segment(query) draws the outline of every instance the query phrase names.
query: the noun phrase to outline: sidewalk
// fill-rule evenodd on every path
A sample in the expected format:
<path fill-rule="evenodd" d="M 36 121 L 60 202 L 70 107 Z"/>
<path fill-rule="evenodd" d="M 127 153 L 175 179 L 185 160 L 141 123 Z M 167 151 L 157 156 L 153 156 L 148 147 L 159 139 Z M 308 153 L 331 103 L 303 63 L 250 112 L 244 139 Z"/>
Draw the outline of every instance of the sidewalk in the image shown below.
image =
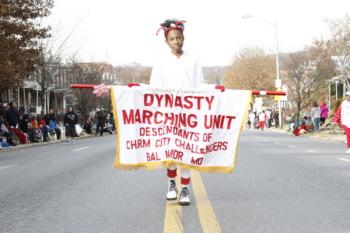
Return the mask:
<path fill-rule="evenodd" d="M 320 131 L 320 133 L 312 133 L 314 132 L 304 134 L 299 136 L 300 137 L 310 137 L 319 139 L 324 140 L 331 141 L 340 142 L 344 143 L 346 139 L 345 134 L 335 134 L 331 132 L 328 130 L 322 130 L 324 131 Z M 286 129 L 288 128 L 279 129 L 281 128 L 268 128 L 267 131 L 284 133 L 288 134 L 291 136 L 295 137 L 295 135 L 291 132 Z"/>
<path fill-rule="evenodd" d="M 7 151 L 11 151 L 23 149 L 42 146 L 53 144 L 61 143 L 65 143 L 66 141 L 66 139 L 62 139 L 60 140 L 53 140 L 49 142 L 35 143 L 24 144 L 20 144 L 15 146 L 13 146 L 9 148 L 2 148 L 0 149 L 0 153 L 3 152 Z M 93 137 L 94 135 L 85 134 L 75 138 L 74 140 L 81 140 L 87 138 Z"/>

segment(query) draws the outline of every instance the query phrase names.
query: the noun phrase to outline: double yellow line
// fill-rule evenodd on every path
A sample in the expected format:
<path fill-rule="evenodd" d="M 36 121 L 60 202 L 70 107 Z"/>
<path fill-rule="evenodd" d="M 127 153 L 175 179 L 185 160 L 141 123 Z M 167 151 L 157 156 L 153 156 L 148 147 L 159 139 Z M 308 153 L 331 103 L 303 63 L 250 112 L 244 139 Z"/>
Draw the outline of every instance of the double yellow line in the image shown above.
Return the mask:
<path fill-rule="evenodd" d="M 193 192 L 196 202 L 197 210 L 203 233 L 221 233 L 221 228 L 214 211 L 210 202 L 203 182 L 199 173 L 195 171 L 191 171 L 191 179 Z M 182 223 L 182 206 L 177 203 L 177 201 L 172 202 L 167 202 L 166 206 L 164 224 L 164 233 L 183 233 L 184 231 Z M 179 183 L 179 179 L 177 179 L 177 183 Z"/>

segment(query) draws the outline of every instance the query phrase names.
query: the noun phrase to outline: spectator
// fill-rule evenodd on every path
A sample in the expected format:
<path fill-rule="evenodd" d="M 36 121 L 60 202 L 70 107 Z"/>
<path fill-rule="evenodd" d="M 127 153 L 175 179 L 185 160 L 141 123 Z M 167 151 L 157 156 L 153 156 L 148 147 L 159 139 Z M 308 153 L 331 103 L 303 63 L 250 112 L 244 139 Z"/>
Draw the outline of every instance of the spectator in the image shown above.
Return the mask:
<path fill-rule="evenodd" d="M 276 111 L 274 110 L 272 114 L 272 118 L 274 122 L 275 126 L 275 128 L 278 128 L 279 126 L 279 115 L 278 111 Z"/>
<path fill-rule="evenodd" d="M 1 99 L 0 102 L 0 117 L 3 117 L 4 120 L 6 117 L 6 111 L 5 104 Z"/>
<path fill-rule="evenodd" d="M 78 115 L 74 112 L 72 107 L 69 107 L 69 109 L 67 113 L 65 114 L 64 119 L 64 124 L 66 128 L 66 132 L 67 142 L 70 143 L 74 143 L 73 138 L 77 136 L 75 129 L 75 126 L 78 122 Z"/>
<path fill-rule="evenodd" d="M 296 136 L 300 136 L 300 135 L 305 133 L 308 130 L 304 120 L 301 124 L 300 127 L 296 127 L 294 131 L 293 132 L 294 135 Z"/>
<path fill-rule="evenodd" d="M 100 136 L 104 135 L 103 134 L 104 128 L 106 126 L 107 118 L 106 114 L 101 110 L 97 108 L 96 116 L 97 118 L 97 123 L 96 136 L 100 131 Z"/>
<path fill-rule="evenodd" d="M 266 127 L 269 128 L 270 128 L 271 124 L 271 117 L 272 113 L 270 109 L 266 110 L 266 114 L 265 112 L 267 118 L 266 121 Z"/>
<path fill-rule="evenodd" d="M 43 112 L 41 112 L 41 115 L 37 117 L 37 120 L 39 128 L 41 131 L 43 135 L 43 141 L 47 142 L 48 140 L 49 142 L 48 131 L 48 126 L 47 126 L 44 118 L 42 118 Z"/>
<path fill-rule="evenodd" d="M 92 131 L 91 131 L 93 124 L 93 120 L 91 116 L 88 116 L 88 117 L 84 125 L 85 132 L 88 134 L 92 134 Z"/>
<path fill-rule="evenodd" d="M 30 123 L 32 128 L 37 129 L 39 129 L 39 125 L 34 115 L 32 115 L 30 119 Z"/>
<path fill-rule="evenodd" d="M 328 117 L 329 110 L 325 102 L 322 102 L 320 106 L 321 115 L 320 122 L 321 127 L 325 122 L 325 121 Z"/>
<path fill-rule="evenodd" d="M 55 114 L 53 109 L 50 109 L 50 110 L 49 114 L 46 114 L 45 117 L 45 122 L 49 129 L 53 129 L 54 130 L 56 134 L 57 140 L 60 140 L 61 138 L 61 131 L 59 127 L 59 123 L 58 122 Z"/>
<path fill-rule="evenodd" d="M 9 131 L 4 122 L 2 119 L 1 115 L 0 117 L 0 143 L 1 147 L 6 147 L 13 146 L 15 145 L 13 141 L 15 135 L 14 132 L 10 131 Z"/>
<path fill-rule="evenodd" d="M 259 113 L 258 117 L 259 121 L 259 127 L 262 129 L 260 130 L 264 130 L 265 123 L 267 119 L 267 117 L 265 112 L 263 109 L 263 111 Z"/>
<path fill-rule="evenodd" d="M 340 113 L 341 118 L 341 122 L 345 132 L 347 141 L 347 149 L 346 153 L 350 153 L 350 93 L 348 90 L 345 95 L 346 97 L 344 101 L 342 102 L 341 107 L 341 115 Z"/>
<path fill-rule="evenodd" d="M 45 112 L 42 110 L 40 113 L 40 119 L 45 119 Z"/>
<path fill-rule="evenodd" d="M 252 111 L 250 111 L 249 118 L 251 129 L 254 129 L 255 121 L 255 117 L 256 119 L 255 113 Z"/>
<path fill-rule="evenodd" d="M 19 128 L 22 132 L 27 133 L 28 133 L 28 132 L 29 116 L 23 112 L 20 112 L 19 117 Z"/>
<path fill-rule="evenodd" d="M 113 110 L 111 110 L 110 113 L 109 121 L 112 126 L 112 129 L 114 132 L 115 128 L 115 122 L 113 112 Z"/>
<path fill-rule="evenodd" d="M 313 107 L 312 107 L 310 115 L 313 121 L 314 127 L 314 131 L 319 132 L 320 122 L 321 112 L 320 108 L 317 103 L 318 102 L 314 102 Z"/>
<path fill-rule="evenodd" d="M 40 129 L 37 121 L 35 116 L 33 114 L 30 118 L 30 122 L 28 130 L 29 138 L 31 142 L 41 142 L 43 137 L 42 131 Z"/>
<path fill-rule="evenodd" d="M 16 128 L 18 124 L 19 116 L 19 114 L 17 108 L 15 107 L 13 102 L 10 102 L 9 105 L 8 109 L 6 111 L 6 122 L 10 125 Z"/>

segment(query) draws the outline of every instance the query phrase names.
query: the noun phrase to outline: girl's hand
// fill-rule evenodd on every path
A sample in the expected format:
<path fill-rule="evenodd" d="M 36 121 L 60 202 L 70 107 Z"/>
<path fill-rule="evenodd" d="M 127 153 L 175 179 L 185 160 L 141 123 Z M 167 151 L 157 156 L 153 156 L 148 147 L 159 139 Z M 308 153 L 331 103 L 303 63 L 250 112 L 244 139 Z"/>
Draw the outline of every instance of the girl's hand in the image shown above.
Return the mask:
<path fill-rule="evenodd" d="M 140 84 L 136 83 L 130 83 L 129 82 L 128 87 L 131 88 L 135 86 L 140 86 Z"/>
<path fill-rule="evenodd" d="M 222 85 L 217 85 L 216 84 L 215 89 L 222 91 L 220 92 L 224 92 L 225 91 L 225 87 Z"/>
<path fill-rule="evenodd" d="M 97 85 L 93 87 L 93 94 L 95 94 L 97 96 L 108 96 L 109 94 L 109 88 L 104 84 L 99 84 L 101 85 Z"/>

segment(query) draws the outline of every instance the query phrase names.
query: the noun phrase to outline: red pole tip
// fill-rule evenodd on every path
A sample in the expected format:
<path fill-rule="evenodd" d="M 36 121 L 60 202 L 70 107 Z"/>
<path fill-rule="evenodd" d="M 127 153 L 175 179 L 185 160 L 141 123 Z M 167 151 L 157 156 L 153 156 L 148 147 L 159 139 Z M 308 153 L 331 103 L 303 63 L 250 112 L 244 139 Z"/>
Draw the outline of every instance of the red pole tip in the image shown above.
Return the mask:
<path fill-rule="evenodd" d="M 93 89 L 95 85 L 91 84 L 71 84 L 70 86 L 71 88 L 80 89 Z"/>
<path fill-rule="evenodd" d="M 286 92 L 282 91 L 264 91 L 252 90 L 251 93 L 252 91 L 252 95 L 266 95 L 281 96 L 285 96 L 286 94 Z"/>

